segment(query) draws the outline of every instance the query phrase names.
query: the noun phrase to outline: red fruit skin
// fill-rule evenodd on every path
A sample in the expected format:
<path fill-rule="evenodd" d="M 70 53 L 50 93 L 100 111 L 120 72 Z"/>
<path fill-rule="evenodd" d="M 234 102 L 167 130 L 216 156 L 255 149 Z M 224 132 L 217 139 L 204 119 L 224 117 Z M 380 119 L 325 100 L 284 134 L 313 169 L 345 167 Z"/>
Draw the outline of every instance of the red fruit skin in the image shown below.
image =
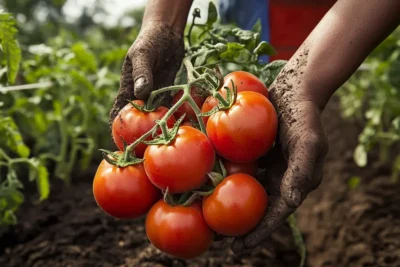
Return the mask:
<path fill-rule="evenodd" d="M 102 210 L 111 216 L 122 219 L 132 219 L 144 215 L 161 196 L 161 192 L 150 182 L 146 174 L 142 163 L 121 168 L 110 164 L 103 159 L 97 170 L 93 183 L 93 192 L 95 200 Z"/>
<path fill-rule="evenodd" d="M 139 138 L 145 133 L 149 131 L 155 124 L 155 120 L 159 120 L 168 112 L 168 108 L 161 106 L 152 112 L 146 113 L 142 112 L 135 108 L 129 103 L 128 103 L 118 114 L 115 118 L 112 125 L 112 134 L 114 142 L 117 146 L 119 150 L 124 151 L 124 146 L 123 142 L 121 138 L 122 137 L 128 145 L 132 143 Z M 143 143 L 141 143 L 136 146 L 134 150 L 137 157 L 142 158 L 147 145 Z M 175 122 L 174 116 L 172 116 L 168 119 L 167 124 L 168 128 L 172 128 Z M 135 100 L 131 101 L 141 106 L 145 105 L 143 100 Z M 145 140 L 152 140 L 151 135 Z M 157 133 L 161 134 L 160 128 Z"/>
<path fill-rule="evenodd" d="M 264 83 L 254 75 L 248 72 L 242 71 L 235 71 L 228 74 L 224 77 L 224 85 L 223 87 L 227 86 L 228 87 L 232 90 L 232 86 L 231 79 L 237 88 L 238 93 L 239 92 L 248 91 L 252 91 L 257 92 L 263 95 L 269 99 L 269 95 L 268 90 Z"/>
<path fill-rule="evenodd" d="M 202 207 L 204 217 L 208 225 L 216 232 L 228 236 L 241 236 L 246 234 L 256 227 L 263 217 L 268 207 L 268 197 L 266 192 L 262 185 L 253 177 L 242 173 L 238 173 L 227 177 L 217 186 L 212 194 L 204 198 Z"/>
<path fill-rule="evenodd" d="M 210 116 L 206 125 L 207 134 L 217 153 L 226 159 L 233 162 L 244 163 L 254 161 L 266 153 L 272 146 L 275 140 L 278 126 L 278 121 L 276 112 L 273 106 L 267 98 L 259 93 L 248 91 L 238 93 L 236 101 L 229 110 L 220 111 Z"/>
<path fill-rule="evenodd" d="M 207 181 L 207 173 L 213 169 L 215 158 L 215 152 L 211 143 L 205 134 L 195 128 L 188 126 L 181 126 L 179 129 L 174 141 L 167 145 L 150 145 L 146 150 L 144 156 L 144 166 L 147 174 L 151 182 L 157 187 L 165 191 L 168 186 L 170 194 L 181 193 L 199 188 L 202 185 Z"/>
<path fill-rule="evenodd" d="M 157 248 L 163 252 L 182 259 L 191 259 L 201 255 L 209 248 L 213 240 L 213 232 L 204 219 L 201 208 L 201 202 L 195 202 L 191 205 L 187 207 L 181 206 L 170 206 L 162 200 L 161 200 L 152 207 L 147 216 L 145 226 L 147 235 L 151 243 Z"/>

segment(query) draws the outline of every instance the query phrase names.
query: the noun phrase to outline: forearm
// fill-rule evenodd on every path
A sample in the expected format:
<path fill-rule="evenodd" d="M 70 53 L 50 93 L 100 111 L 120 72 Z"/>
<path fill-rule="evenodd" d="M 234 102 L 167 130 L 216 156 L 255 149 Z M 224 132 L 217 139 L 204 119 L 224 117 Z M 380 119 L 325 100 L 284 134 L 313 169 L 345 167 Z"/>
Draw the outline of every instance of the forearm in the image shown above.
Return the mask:
<path fill-rule="evenodd" d="M 325 16 L 290 60 L 281 74 L 286 76 L 287 87 L 297 91 L 296 96 L 300 100 L 312 100 L 322 111 L 331 96 L 355 71 L 373 49 L 399 25 L 400 19 L 400 1 L 396 0 L 339 0 Z M 281 87 L 278 82 L 277 87 Z"/>
<path fill-rule="evenodd" d="M 161 22 L 169 26 L 174 29 L 177 33 L 182 34 L 184 30 L 186 23 L 188 15 L 192 2 L 192 0 L 149 0 L 144 14 L 143 23 L 144 28 L 148 24 L 152 22 Z"/>

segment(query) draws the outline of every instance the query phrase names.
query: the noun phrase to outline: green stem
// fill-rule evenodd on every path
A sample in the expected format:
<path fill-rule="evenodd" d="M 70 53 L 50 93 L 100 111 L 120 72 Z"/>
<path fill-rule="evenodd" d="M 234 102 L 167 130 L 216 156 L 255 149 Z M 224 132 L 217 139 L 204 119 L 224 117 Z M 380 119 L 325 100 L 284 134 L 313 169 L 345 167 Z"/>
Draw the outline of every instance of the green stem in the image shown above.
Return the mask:
<path fill-rule="evenodd" d="M 131 152 L 138 144 L 142 142 L 156 130 L 159 125 L 155 124 L 149 131 L 144 134 L 134 142 L 126 147 L 126 148 L 124 156 L 124 160 L 127 161 Z M 164 116 L 160 121 L 161 126 L 164 122 L 165 126 L 167 121 L 176 111 L 187 99 L 187 94 L 185 91 L 184 93 L 180 100 L 173 105 Z M 168 131 L 166 126 L 163 131 L 164 135 L 165 135 L 164 131 L 165 129 L 167 133 Z M 187 88 L 188 86 L 189 85 L 184 85 L 183 89 Z M 190 92 L 189 95 L 190 97 Z"/>
<path fill-rule="evenodd" d="M 192 22 L 189 29 L 188 33 L 188 37 L 187 35 L 188 39 L 189 47 L 193 46 L 192 45 L 191 38 L 193 28 L 195 25 L 195 21 L 196 17 L 197 16 L 193 15 Z"/>
<path fill-rule="evenodd" d="M 188 79 L 189 83 L 190 83 L 195 80 L 195 78 L 193 74 L 194 70 L 193 66 L 190 60 L 190 57 L 185 57 L 183 60 L 183 64 L 184 64 L 187 70 Z"/>
<path fill-rule="evenodd" d="M 152 91 L 147 102 L 146 109 L 151 110 L 152 108 L 153 103 L 154 99 L 158 94 L 169 91 L 174 91 L 181 90 L 183 89 L 185 85 L 173 85 L 175 86 L 171 86 L 167 87 Z"/>
<path fill-rule="evenodd" d="M 159 124 L 165 139 L 168 140 L 170 137 L 170 135 L 168 131 L 167 124 L 165 120 L 161 120 Z"/>
<path fill-rule="evenodd" d="M 0 155 L 5 159 L 8 161 L 11 161 L 11 158 L 7 155 L 3 149 L 0 149 Z"/>
<path fill-rule="evenodd" d="M 218 92 L 216 91 L 213 92 L 213 97 L 217 99 L 218 101 L 222 103 L 224 107 L 228 107 L 229 105 L 228 101 Z"/>
<path fill-rule="evenodd" d="M 189 93 L 189 96 L 187 100 L 190 106 L 191 106 L 195 113 L 199 123 L 200 129 L 205 135 L 206 133 L 206 128 L 202 117 L 201 117 L 198 115 L 202 112 L 201 111 L 195 102 L 193 98 L 192 98 Z"/>

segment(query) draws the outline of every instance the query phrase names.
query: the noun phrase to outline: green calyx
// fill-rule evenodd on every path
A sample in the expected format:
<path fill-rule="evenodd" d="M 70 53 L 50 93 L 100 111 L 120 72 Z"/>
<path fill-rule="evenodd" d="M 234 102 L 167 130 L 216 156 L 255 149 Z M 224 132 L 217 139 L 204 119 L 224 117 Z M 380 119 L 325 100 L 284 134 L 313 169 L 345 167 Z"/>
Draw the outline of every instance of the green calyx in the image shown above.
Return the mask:
<path fill-rule="evenodd" d="M 125 150 L 125 152 L 121 154 L 107 150 L 103 149 L 99 149 L 102 153 L 104 160 L 106 161 L 110 164 L 120 167 L 125 167 L 138 164 L 144 161 L 143 159 L 137 158 L 135 157 L 134 153 L 129 153 L 129 152 Z"/>
<path fill-rule="evenodd" d="M 171 143 L 175 138 L 178 132 L 180 126 L 185 116 L 185 114 L 183 114 L 175 123 L 172 129 L 168 129 L 166 121 L 164 119 L 160 120 L 156 120 L 156 124 L 162 129 L 162 134 L 161 134 L 157 136 L 152 140 L 148 141 L 144 141 L 142 142 L 148 145 L 167 145 Z"/>

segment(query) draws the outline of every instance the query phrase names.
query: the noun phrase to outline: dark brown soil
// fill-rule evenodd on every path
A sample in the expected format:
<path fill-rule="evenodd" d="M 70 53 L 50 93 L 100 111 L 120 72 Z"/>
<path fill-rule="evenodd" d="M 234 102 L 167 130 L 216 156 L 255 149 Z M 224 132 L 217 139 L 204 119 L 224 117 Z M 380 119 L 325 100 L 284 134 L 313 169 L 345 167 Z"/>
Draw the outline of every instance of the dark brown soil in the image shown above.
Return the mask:
<path fill-rule="evenodd" d="M 111 266 L 208 266 L 298 266 L 299 258 L 296 252 L 290 232 L 285 225 L 270 240 L 256 249 L 241 255 L 234 255 L 229 248 L 229 240 L 217 243 L 203 256 L 191 261 L 179 261 L 158 252 L 148 243 L 144 230 L 143 220 L 129 221 L 116 220 L 106 215 L 95 205 L 91 190 L 92 172 L 82 177 L 76 178 L 72 187 L 67 189 L 58 181 L 54 181 L 50 199 L 40 205 L 31 205 L 29 199 L 19 213 L 19 223 L 0 239 L 0 266 L 12 267 L 47 266 L 55 267 L 68 266 L 74 267 Z M 358 131 L 352 124 L 342 122 L 339 117 L 335 101 L 331 101 L 324 115 L 331 148 L 325 168 L 324 182 L 319 189 L 312 193 L 297 213 L 299 225 L 305 236 L 308 250 L 308 266 L 400 266 L 400 184 L 392 184 L 389 179 L 389 172 L 386 168 L 373 166 L 364 170 L 356 167 L 352 161 L 352 151 L 356 145 Z M 362 182 L 358 188 L 350 190 L 346 182 L 351 176 L 360 175 Z"/>

